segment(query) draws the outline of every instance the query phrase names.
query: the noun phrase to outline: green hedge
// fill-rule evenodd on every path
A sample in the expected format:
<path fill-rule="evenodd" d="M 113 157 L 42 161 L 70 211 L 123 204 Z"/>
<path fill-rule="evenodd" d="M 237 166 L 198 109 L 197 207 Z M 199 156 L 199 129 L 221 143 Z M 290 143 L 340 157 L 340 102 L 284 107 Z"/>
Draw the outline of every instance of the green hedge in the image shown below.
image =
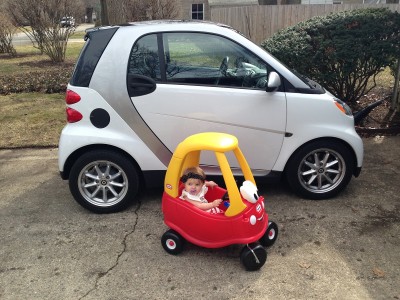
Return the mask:
<path fill-rule="evenodd" d="M 391 65 L 396 59 L 400 58 L 400 15 L 396 12 L 392 12 L 387 9 L 381 9 L 363 9 L 334 13 L 324 17 L 315 17 L 306 21 L 280 31 L 270 38 L 262 43 L 262 47 L 279 59 L 289 67 L 319 82 L 332 93 L 346 102 L 353 103 L 375 86 L 369 83 L 374 82 L 376 75 L 386 67 Z"/>

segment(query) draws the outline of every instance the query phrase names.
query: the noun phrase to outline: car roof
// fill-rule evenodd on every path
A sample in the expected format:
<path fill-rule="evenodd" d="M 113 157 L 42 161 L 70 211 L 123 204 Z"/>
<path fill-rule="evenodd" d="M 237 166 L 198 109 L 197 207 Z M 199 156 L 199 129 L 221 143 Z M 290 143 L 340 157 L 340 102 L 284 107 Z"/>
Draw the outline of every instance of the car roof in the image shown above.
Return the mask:
<path fill-rule="evenodd" d="M 145 21 L 131 22 L 127 23 L 127 25 L 136 26 L 149 26 L 170 25 L 177 25 L 181 26 L 182 24 L 189 25 L 203 25 L 216 26 L 233 29 L 233 28 L 227 25 L 221 23 L 217 23 L 209 21 L 203 20 L 174 20 L 170 19 L 172 20 L 151 20 Z"/>
<path fill-rule="evenodd" d="M 132 22 L 107 26 L 101 26 L 92 28 L 87 30 L 87 32 L 100 30 L 110 28 L 115 28 L 138 27 L 145 27 L 149 28 L 149 31 L 157 31 L 180 30 L 183 28 L 187 30 L 201 30 L 208 29 L 212 31 L 227 29 L 235 32 L 243 36 L 243 34 L 235 29 L 225 24 L 202 20 L 149 20 L 147 21 L 142 21 Z"/>
<path fill-rule="evenodd" d="M 209 150 L 209 151 L 224 152 L 232 151 L 233 149 L 238 148 L 238 141 L 236 137 L 232 135 L 224 133 L 214 132 L 203 132 L 188 137 L 183 141 L 179 144 L 173 155 L 183 160 L 187 154 L 191 152 Z"/>

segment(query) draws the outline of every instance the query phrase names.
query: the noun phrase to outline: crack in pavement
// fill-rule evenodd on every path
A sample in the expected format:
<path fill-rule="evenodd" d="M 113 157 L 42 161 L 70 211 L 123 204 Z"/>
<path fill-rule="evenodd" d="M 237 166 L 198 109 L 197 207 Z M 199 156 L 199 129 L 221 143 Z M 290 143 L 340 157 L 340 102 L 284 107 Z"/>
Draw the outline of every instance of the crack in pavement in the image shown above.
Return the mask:
<path fill-rule="evenodd" d="M 132 230 L 125 235 L 122 241 L 123 248 L 117 256 L 115 263 L 104 272 L 99 272 L 97 275 L 93 288 L 89 290 L 86 294 L 79 298 L 79 299 L 83 299 L 90 295 L 90 293 L 91 293 L 97 289 L 99 284 L 100 279 L 105 276 L 113 270 L 119 265 L 119 261 L 122 255 L 125 253 L 126 249 L 126 242 L 127 238 L 135 232 L 139 217 L 138 215 L 138 211 L 140 210 L 142 202 L 139 199 L 136 209 L 135 208 L 134 213 L 136 216 L 136 221 L 133 226 Z"/>

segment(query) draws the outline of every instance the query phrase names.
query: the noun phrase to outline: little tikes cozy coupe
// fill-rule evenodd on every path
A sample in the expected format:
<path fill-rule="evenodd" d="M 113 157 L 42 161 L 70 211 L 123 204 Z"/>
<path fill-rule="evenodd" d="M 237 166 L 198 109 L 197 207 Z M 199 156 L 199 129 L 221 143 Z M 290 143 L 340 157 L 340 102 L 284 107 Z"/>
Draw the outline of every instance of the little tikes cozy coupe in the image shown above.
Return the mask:
<path fill-rule="evenodd" d="M 161 241 L 164 248 L 169 254 L 177 254 L 182 251 L 185 240 L 202 247 L 211 248 L 217 248 L 235 244 L 245 244 L 241 252 L 240 259 L 247 270 L 259 270 L 265 262 L 267 257 L 266 247 L 272 245 L 277 238 L 278 228 L 274 222 L 269 222 L 264 206 L 264 197 L 258 196 L 254 178 L 245 158 L 238 146 L 237 138 L 228 134 L 212 132 L 191 135 L 178 145 L 169 164 L 165 179 L 164 191 L 162 201 L 162 208 L 165 223 L 170 229 L 163 234 Z M 201 151 L 210 151 L 214 152 L 225 182 L 226 189 L 219 187 L 209 188 L 205 197 L 209 202 L 219 198 L 225 200 L 219 208 L 224 210 L 224 214 L 211 214 L 196 207 L 190 203 L 179 198 L 183 189 L 183 185 L 180 181 L 183 172 L 186 168 L 199 165 Z M 226 152 L 233 152 L 241 169 L 245 180 L 242 186 L 238 188 L 226 156 Z"/>

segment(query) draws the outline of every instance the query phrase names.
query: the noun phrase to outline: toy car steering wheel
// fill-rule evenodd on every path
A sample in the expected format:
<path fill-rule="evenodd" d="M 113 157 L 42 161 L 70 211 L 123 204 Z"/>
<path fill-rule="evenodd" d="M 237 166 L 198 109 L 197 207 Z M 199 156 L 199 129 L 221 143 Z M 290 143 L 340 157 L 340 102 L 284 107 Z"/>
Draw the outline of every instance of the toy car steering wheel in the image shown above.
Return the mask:
<path fill-rule="evenodd" d="M 223 204 L 225 208 L 228 208 L 230 206 L 229 197 L 228 191 L 226 191 L 222 197 L 221 199 L 223 200 Z"/>

